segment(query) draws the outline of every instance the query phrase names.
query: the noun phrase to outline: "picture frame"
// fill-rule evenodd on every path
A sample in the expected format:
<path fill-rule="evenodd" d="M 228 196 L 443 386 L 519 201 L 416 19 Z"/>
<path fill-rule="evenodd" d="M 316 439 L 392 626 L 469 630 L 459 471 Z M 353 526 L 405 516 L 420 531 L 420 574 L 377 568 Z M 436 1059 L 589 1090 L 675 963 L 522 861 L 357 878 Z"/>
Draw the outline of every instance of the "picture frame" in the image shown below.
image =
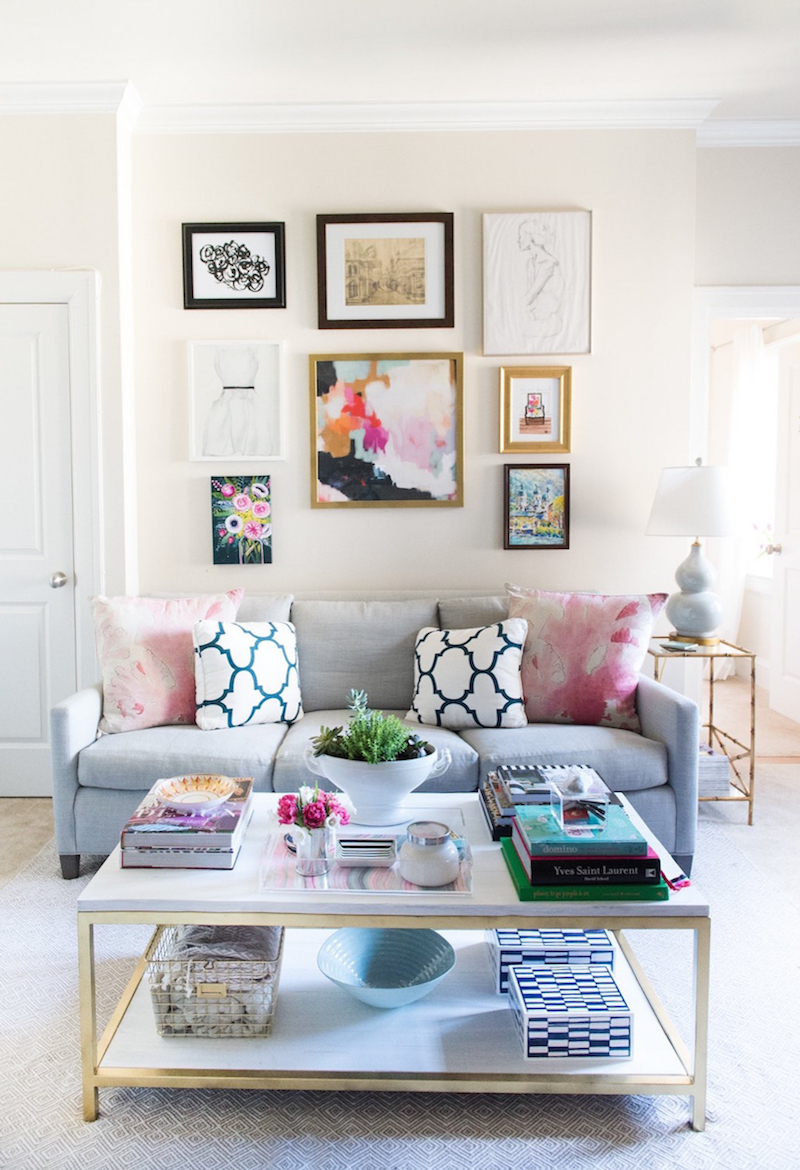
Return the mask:
<path fill-rule="evenodd" d="M 215 475 L 210 478 L 211 496 L 211 527 L 213 558 L 214 565 L 272 564 L 272 513 L 270 476 L 262 474 L 242 475 Z"/>
<path fill-rule="evenodd" d="M 285 308 L 285 224 L 278 222 L 258 223 L 182 223 L 184 309 Z"/>
<path fill-rule="evenodd" d="M 309 359 L 311 434 L 311 507 L 340 507 L 463 506 L 463 353 L 379 353 L 375 354 L 311 354 Z"/>
<path fill-rule="evenodd" d="M 484 354 L 554 355 L 591 353 L 591 257 L 592 213 L 586 210 L 483 213 L 483 266 Z"/>
<path fill-rule="evenodd" d="M 572 372 L 570 366 L 544 366 L 540 367 L 500 367 L 500 396 L 499 449 L 501 453 L 528 452 L 570 453 L 571 446 Z"/>
<path fill-rule="evenodd" d="M 504 549 L 568 549 L 570 517 L 570 464 L 505 464 L 504 469 L 505 484 L 504 497 Z"/>
<path fill-rule="evenodd" d="M 318 321 L 319 329 L 350 328 L 452 328 L 454 324 L 453 213 L 375 213 L 317 215 Z"/>
<path fill-rule="evenodd" d="M 282 341 L 253 340 L 249 341 L 207 341 L 187 343 L 187 358 L 189 393 L 189 460 L 195 462 L 231 462 L 280 460 L 285 458 L 284 356 Z"/>

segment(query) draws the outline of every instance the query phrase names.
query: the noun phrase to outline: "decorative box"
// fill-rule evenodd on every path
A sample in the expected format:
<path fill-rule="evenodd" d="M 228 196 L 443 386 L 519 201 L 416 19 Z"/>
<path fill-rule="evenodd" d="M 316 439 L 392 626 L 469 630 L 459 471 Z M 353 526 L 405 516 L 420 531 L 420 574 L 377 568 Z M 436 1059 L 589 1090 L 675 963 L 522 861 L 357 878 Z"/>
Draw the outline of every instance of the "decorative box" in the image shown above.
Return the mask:
<path fill-rule="evenodd" d="M 540 769 L 550 784 L 550 806 L 559 828 L 568 833 L 571 829 L 590 830 L 601 834 L 606 826 L 606 815 L 609 798 L 609 790 L 600 776 L 591 767 L 580 765 L 544 766 Z"/>
<path fill-rule="evenodd" d="M 629 1058 L 632 1054 L 632 1014 L 607 966 L 584 967 L 522 965 L 512 967 L 509 974 L 509 1004 L 526 1059 L 556 1057 Z"/>
<path fill-rule="evenodd" d="M 284 938 L 284 927 L 210 926 L 188 925 L 157 930 L 146 953 L 148 977 L 157 1030 L 161 1036 L 262 1037 L 272 1032 Z"/>
<path fill-rule="evenodd" d="M 592 965 L 601 964 L 612 967 L 614 959 L 613 943 L 605 929 L 497 929 L 488 931 L 487 940 L 497 993 L 507 994 L 509 966 L 521 964 L 560 965 Z"/>

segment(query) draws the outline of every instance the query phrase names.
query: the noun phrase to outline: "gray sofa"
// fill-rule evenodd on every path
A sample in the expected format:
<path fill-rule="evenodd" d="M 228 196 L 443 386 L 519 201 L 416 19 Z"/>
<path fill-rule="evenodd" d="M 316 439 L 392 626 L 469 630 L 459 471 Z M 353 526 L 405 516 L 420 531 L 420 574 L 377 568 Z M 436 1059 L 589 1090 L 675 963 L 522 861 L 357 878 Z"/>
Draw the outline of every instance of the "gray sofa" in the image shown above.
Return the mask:
<path fill-rule="evenodd" d="M 64 877 L 78 876 L 80 855 L 108 855 L 118 842 L 121 828 L 146 791 L 161 777 L 200 771 L 253 776 L 257 791 L 294 791 L 312 778 L 303 761 L 304 748 L 320 726 L 347 722 L 346 697 L 351 687 L 367 690 L 370 706 L 405 717 L 413 692 L 413 653 L 416 635 L 421 627 L 472 628 L 507 617 L 506 596 L 455 597 L 389 596 L 381 600 L 355 597 L 349 600 L 246 594 L 237 615 L 240 621 L 291 620 L 296 627 L 304 717 L 293 724 L 262 724 L 222 730 L 202 730 L 192 725 L 165 726 L 97 736 L 103 700 L 100 686 L 84 689 L 55 706 L 51 713 L 54 807 L 57 845 Z M 642 675 L 636 700 L 643 734 L 604 727 L 533 723 L 521 728 L 451 730 L 413 725 L 433 746 L 450 748 L 453 763 L 441 777 L 419 790 L 475 792 L 481 777 L 501 763 L 584 763 L 593 766 L 614 790 L 622 791 L 688 874 L 695 847 L 699 718 L 695 703 Z"/>

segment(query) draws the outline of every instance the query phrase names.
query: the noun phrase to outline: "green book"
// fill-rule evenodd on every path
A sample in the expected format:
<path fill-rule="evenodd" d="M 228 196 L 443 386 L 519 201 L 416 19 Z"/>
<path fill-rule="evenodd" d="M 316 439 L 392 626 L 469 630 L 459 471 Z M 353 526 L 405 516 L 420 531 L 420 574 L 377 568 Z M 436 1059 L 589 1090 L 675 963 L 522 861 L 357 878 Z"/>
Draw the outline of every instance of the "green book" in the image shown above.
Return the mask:
<path fill-rule="evenodd" d="M 520 900 L 525 901 L 589 901 L 594 902 L 617 901 L 655 901 L 668 900 L 669 888 L 662 876 L 657 884 L 586 884 L 574 886 L 531 886 L 511 839 L 503 838 L 499 842 L 510 875 Z"/>
<path fill-rule="evenodd" d="M 648 848 L 647 840 L 635 827 L 622 806 L 611 804 L 606 808 L 606 827 L 599 833 L 584 829 L 565 833 L 559 826 L 552 814 L 535 807 L 517 807 L 516 816 L 517 822 L 532 856 L 578 856 L 599 855 L 603 856 L 646 855 Z"/>

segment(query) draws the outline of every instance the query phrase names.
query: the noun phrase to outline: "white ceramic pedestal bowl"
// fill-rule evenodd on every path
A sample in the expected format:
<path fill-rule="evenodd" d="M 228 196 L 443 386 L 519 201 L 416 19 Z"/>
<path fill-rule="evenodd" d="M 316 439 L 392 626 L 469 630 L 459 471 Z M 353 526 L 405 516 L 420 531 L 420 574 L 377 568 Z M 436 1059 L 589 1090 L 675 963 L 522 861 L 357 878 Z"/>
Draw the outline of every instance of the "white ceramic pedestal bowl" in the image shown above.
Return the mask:
<path fill-rule="evenodd" d="M 306 765 L 314 774 L 332 782 L 350 798 L 356 810 L 350 821 L 355 824 L 375 826 L 396 824 L 403 819 L 403 802 L 407 796 L 429 778 L 444 774 L 451 762 L 451 754 L 447 748 L 415 759 L 385 762 L 374 764 L 324 755 L 315 756 L 310 745 L 304 755 Z"/>

